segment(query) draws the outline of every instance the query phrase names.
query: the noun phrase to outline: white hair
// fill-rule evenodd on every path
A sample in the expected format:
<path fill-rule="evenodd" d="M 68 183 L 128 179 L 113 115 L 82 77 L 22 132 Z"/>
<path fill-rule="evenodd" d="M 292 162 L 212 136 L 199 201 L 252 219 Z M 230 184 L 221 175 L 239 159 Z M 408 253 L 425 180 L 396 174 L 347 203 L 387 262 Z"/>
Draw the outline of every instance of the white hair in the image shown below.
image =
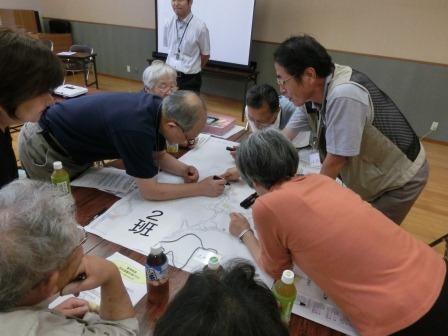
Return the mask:
<path fill-rule="evenodd" d="M 65 264 L 67 259 L 80 241 L 80 235 L 74 215 L 73 198 L 60 197 L 51 184 L 29 180 L 17 180 L 5 186 L 0 191 L 0 311 L 4 311 L 14 306 L 35 286 L 52 272 Z"/>
<path fill-rule="evenodd" d="M 179 124 L 183 131 L 189 131 L 194 127 L 199 120 L 204 119 L 205 121 L 206 111 L 206 106 L 202 98 L 192 91 L 180 90 L 164 98 L 162 104 L 162 113 L 164 117 L 174 120 Z"/>
<path fill-rule="evenodd" d="M 176 81 L 177 76 L 177 72 L 170 66 L 163 62 L 159 60 L 155 60 L 144 70 L 142 78 L 144 86 L 150 90 L 152 90 L 160 79 L 165 76 L 169 76 L 172 77 L 173 81 Z"/>

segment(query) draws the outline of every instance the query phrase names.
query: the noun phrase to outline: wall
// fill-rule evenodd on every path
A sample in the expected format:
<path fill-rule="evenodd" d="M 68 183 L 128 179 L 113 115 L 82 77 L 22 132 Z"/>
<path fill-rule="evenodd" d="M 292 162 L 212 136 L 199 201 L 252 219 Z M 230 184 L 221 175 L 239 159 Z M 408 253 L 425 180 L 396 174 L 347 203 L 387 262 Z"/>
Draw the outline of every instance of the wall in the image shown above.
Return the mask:
<path fill-rule="evenodd" d="M 280 0 L 257 0 L 254 28 L 254 41 L 251 52 L 252 59 L 258 63 L 259 83 L 267 82 L 275 85 L 272 56 L 277 44 L 290 35 L 302 32 L 312 33 L 328 49 L 336 62 L 349 65 L 368 74 L 399 106 L 419 135 L 426 133 L 433 121 L 439 121 L 439 130 L 429 137 L 437 140 L 448 141 L 448 114 L 442 100 L 446 96 L 445 88 L 448 81 L 448 39 L 443 35 L 448 29 L 448 19 L 442 22 L 441 17 L 448 17 L 448 0 L 430 0 L 423 2 L 415 0 L 380 0 L 373 2 L 362 0 L 316 0 L 312 1 Z M 153 0 L 121 0 L 114 3 L 113 9 L 100 11 L 106 0 L 75 1 L 81 9 L 72 10 L 74 6 L 65 1 L 42 0 L 43 16 L 72 19 L 74 42 L 91 44 L 98 54 L 98 69 L 100 73 L 140 80 L 142 71 L 155 48 L 154 13 Z M 203 87 L 205 92 L 239 99 L 243 97 L 243 82 L 206 76 Z M 128 64 L 133 68 L 130 74 L 125 71 Z M 91 21 L 96 23 L 79 22 Z"/>
<path fill-rule="evenodd" d="M 41 1 L 39 0 L 1 0 L 0 3 L 0 8 L 3 9 L 14 9 L 31 10 L 35 10 L 39 11 L 42 9 L 41 6 Z"/>
<path fill-rule="evenodd" d="M 448 40 L 445 35 L 448 30 L 448 0 L 336 0 L 318 0 L 308 1 L 286 0 L 257 0 L 254 38 L 261 41 L 280 42 L 290 35 L 305 32 L 313 35 L 328 49 L 351 52 L 402 58 L 406 59 L 448 64 Z"/>

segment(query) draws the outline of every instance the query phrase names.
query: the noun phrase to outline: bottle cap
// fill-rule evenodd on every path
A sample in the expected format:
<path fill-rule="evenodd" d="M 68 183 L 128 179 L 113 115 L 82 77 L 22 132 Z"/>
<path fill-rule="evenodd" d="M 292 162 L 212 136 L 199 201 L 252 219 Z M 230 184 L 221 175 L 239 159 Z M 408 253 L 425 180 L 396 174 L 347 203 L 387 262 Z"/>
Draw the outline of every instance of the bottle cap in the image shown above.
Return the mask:
<path fill-rule="evenodd" d="M 218 257 L 214 256 L 213 256 L 209 258 L 208 264 L 208 268 L 211 270 L 216 270 L 218 269 L 220 265 Z"/>
<path fill-rule="evenodd" d="M 158 255 L 162 253 L 163 251 L 163 246 L 162 248 L 161 244 L 157 243 L 156 245 L 152 246 L 150 250 L 150 254 L 154 255 Z"/>
<path fill-rule="evenodd" d="M 54 162 L 53 163 L 53 168 L 56 170 L 62 169 L 62 162 L 60 161 L 56 161 Z"/>
<path fill-rule="evenodd" d="M 294 273 L 290 270 L 287 270 L 283 271 L 281 279 L 282 282 L 289 285 L 289 284 L 293 284 L 294 280 Z"/>

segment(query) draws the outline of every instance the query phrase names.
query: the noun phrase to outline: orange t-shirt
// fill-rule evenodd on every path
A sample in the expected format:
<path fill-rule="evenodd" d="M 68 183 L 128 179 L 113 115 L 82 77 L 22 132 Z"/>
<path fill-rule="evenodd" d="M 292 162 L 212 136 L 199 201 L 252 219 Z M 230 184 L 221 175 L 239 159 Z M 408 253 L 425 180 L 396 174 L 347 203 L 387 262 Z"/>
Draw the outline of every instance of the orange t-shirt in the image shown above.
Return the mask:
<path fill-rule="evenodd" d="M 402 329 L 414 323 L 431 309 L 440 293 L 445 278 L 446 268 L 443 258 L 422 242 L 417 240 L 370 205 L 349 189 L 341 187 L 334 180 L 322 175 L 309 175 L 305 177 L 297 177 L 274 188 L 269 192 L 258 198 L 253 207 L 253 216 L 262 251 L 259 262 L 268 273 L 275 278 L 279 278 L 283 270 L 291 267 L 292 262 L 298 265 L 342 310 L 362 335 L 386 335 Z"/>

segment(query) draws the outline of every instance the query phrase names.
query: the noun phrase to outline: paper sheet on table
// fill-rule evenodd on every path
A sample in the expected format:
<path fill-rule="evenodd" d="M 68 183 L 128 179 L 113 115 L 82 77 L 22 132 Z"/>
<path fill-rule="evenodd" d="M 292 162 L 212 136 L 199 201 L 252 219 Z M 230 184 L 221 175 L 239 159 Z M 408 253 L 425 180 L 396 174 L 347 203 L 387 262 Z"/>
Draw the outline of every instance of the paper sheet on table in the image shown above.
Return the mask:
<path fill-rule="evenodd" d="M 188 258 L 192 256 L 185 269 L 190 271 L 202 268 L 207 262 L 211 252 L 216 254 L 225 260 L 236 257 L 242 257 L 251 260 L 250 254 L 243 244 L 236 238 L 229 234 L 228 229 L 230 212 L 241 212 L 252 222 L 252 211 L 243 209 L 239 203 L 255 191 L 242 182 L 227 185 L 223 194 L 218 197 L 193 197 L 161 202 L 143 200 L 137 191 L 132 192 L 121 200 L 117 202 L 107 211 L 87 226 L 86 230 L 111 241 L 141 253 L 145 255 L 149 253 L 150 247 L 160 241 L 181 240 L 163 244 L 167 250 L 173 251 L 174 258 L 169 257 L 170 263 L 178 267 L 187 262 Z M 184 163 L 195 166 L 199 170 L 200 180 L 211 175 L 221 175 L 226 169 L 235 166 L 233 158 L 225 148 L 237 144 L 226 140 L 210 137 L 206 142 L 192 149 L 180 159 Z M 161 172 L 157 177 L 159 183 L 183 183 L 182 178 Z M 211 250 L 197 249 L 201 244 L 201 239 L 205 248 L 210 246 Z"/>
<path fill-rule="evenodd" d="M 214 135 L 212 136 L 220 138 L 224 139 L 227 139 L 236 134 L 245 128 L 236 124 L 233 128 L 226 133 L 222 135 Z"/>
<path fill-rule="evenodd" d="M 76 54 L 76 52 L 68 51 L 65 51 L 57 53 L 57 55 L 62 56 L 70 56 Z"/>
<path fill-rule="evenodd" d="M 117 252 L 114 253 L 114 254 L 107 258 L 107 260 L 112 261 L 119 269 L 123 282 L 134 307 L 147 292 L 145 269 L 143 265 Z M 90 302 L 94 306 L 99 306 L 101 301 L 101 291 L 99 287 L 88 291 L 81 292 L 78 297 Z M 58 298 L 49 304 L 49 309 L 53 308 L 67 299 L 74 296 L 72 295 L 65 295 Z"/>
<path fill-rule="evenodd" d="M 293 313 L 301 316 L 318 323 L 329 327 L 350 336 L 357 336 L 358 334 L 349 321 L 331 299 L 302 271 L 295 265 L 294 272 L 296 275 L 296 279 L 295 283 L 297 291 L 297 297 L 292 310 Z"/>
<path fill-rule="evenodd" d="M 91 167 L 79 177 L 71 182 L 72 186 L 96 188 L 96 189 L 117 195 L 119 197 L 123 197 L 136 188 L 135 182 L 133 177 L 126 174 L 125 170 L 109 167 L 95 168 L 97 167 Z"/>

